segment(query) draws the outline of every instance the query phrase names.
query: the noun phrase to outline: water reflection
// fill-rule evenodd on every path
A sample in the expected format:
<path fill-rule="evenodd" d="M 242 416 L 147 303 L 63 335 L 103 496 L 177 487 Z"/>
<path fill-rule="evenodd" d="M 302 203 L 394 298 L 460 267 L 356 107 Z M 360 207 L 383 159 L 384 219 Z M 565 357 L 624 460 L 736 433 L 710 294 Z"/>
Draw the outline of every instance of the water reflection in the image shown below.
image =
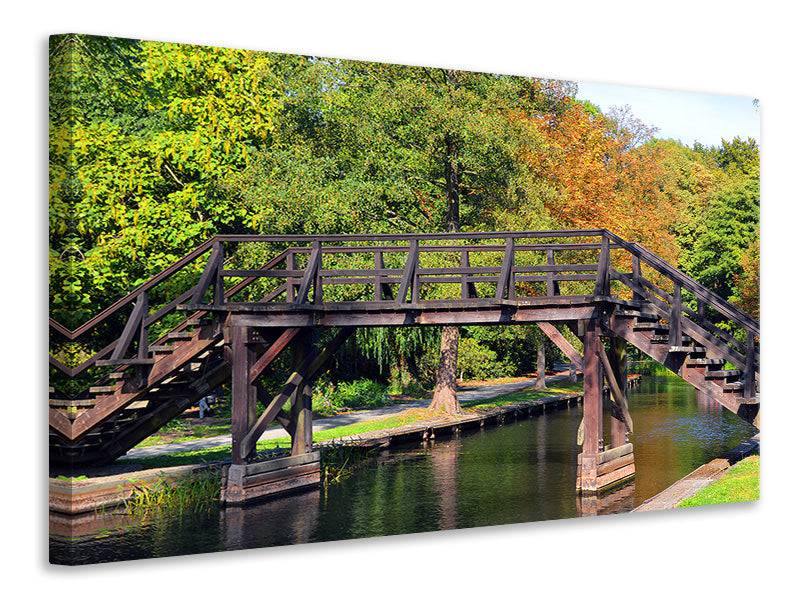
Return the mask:
<path fill-rule="evenodd" d="M 138 521 L 101 518 L 85 520 L 71 530 L 62 523 L 52 530 L 51 553 L 54 559 L 85 563 L 386 535 L 532 521 L 628 511 L 705 462 L 725 452 L 753 434 L 753 428 L 707 399 L 696 400 L 694 390 L 676 378 L 648 378 L 631 394 L 630 406 L 636 429 L 631 438 L 635 448 L 636 476 L 631 483 L 599 497 L 576 497 L 575 488 L 577 452 L 576 439 L 581 407 L 549 412 L 533 419 L 507 423 L 500 427 L 436 441 L 428 446 L 386 452 L 338 485 L 241 508 L 169 516 Z"/>

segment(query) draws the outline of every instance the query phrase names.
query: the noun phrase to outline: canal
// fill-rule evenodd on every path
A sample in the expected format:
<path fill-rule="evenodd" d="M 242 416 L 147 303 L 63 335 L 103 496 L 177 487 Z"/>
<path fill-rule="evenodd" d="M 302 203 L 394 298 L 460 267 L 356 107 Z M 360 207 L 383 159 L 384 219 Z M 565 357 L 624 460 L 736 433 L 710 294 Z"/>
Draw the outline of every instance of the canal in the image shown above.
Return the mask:
<path fill-rule="evenodd" d="M 430 447 L 392 450 L 366 464 L 346 480 L 328 488 L 277 499 L 257 505 L 225 510 L 216 509 L 139 519 L 125 515 L 93 515 L 100 526 L 94 534 L 70 541 L 54 536 L 49 543 L 53 562 L 92 563 L 290 544 L 535 521 L 628 511 L 711 459 L 718 456 L 756 433 L 754 428 L 714 403 L 697 399 L 693 389 L 677 377 L 644 377 L 640 386 L 631 391 L 630 406 L 636 432 L 631 439 L 635 446 L 636 480 L 593 503 L 576 501 L 575 486 L 577 452 L 576 435 L 581 416 L 580 406 L 437 442 Z"/>

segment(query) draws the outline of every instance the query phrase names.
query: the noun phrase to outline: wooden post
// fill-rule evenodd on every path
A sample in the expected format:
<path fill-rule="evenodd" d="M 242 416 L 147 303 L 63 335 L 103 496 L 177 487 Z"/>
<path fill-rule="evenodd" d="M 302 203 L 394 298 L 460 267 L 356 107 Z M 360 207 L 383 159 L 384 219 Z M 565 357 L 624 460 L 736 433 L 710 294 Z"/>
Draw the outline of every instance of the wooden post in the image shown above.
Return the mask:
<path fill-rule="evenodd" d="M 461 298 L 466 300 L 467 299 L 477 297 L 477 291 L 474 283 L 468 282 L 469 273 L 461 273 Z M 461 250 L 461 257 L 460 266 L 463 268 L 470 268 L 469 253 L 467 250 Z"/>
<path fill-rule="evenodd" d="M 600 334 L 597 320 L 592 318 L 587 324 L 584 339 L 584 390 L 583 413 L 584 434 L 583 438 L 581 467 L 579 473 L 581 490 L 590 491 L 596 491 L 597 467 L 597 456 L 601 448 L 603 435 L 602 412 L 602 375 L 598 352 L 598 347 L 600 343 Z"/>
<path fill-rule="evenodd" d="M 640 257 L 634 254 L 632 257 L 632 280 L 637 286 L 641 287 L 641 264 Z M 633 301 L 643 302 L 645 300 L 643 296 L 636 291 L 633 291 Z"/>
<path fill-rule="evenodd" d="M 743 396 L 746 398 L 751 398 L 755 396 L 755 336 L 752 331 L 748 331 L 747 337 L 746 356 L 745 372 Z"/>
<path fill-rule="evenodd" d="M 142 307 L 142 312 L 139 331 L 138 358 L 143 359 L 148 358 L 148 327 L 145 325 L 148 314 L 149 307 L 148 304 L 148 295 L 147 290 L 141 293 Z"/>
<path fill-rule="evenodd" d="M 287 277 L 286 287 L 286 295 L 287 303 L 291 303 L 295 301 L 295 285 L 296 279 L 293 277 Z M 296 256 L 295 252 L 290 250 L 287 255 L 286 262 L 287 260 L 287 270 L 296 270 Z"/>
<path fill-rule="evenodd" d="M 546 292 L 548 296 L 556 296 L 560 294 L 559 282 L 555 280 L 555 271 L 548 271 L 546 277 Z M 551 248 L 546 251 L 547 255 L 547 265 L 551 267 L 555 266 L 554 252 Z"/>
<path fill-rule="evenodd" d="M 232 459 L 234 464 L 243 464 L 246 457 L 242 457 L 240 453 L 240 447 L 245 436 L 256 419 L 256 408 L 257 389 L 255 385 L 250 383 L 249 372 L 254 361 L 253 350 L 248 346 L 249 328 L 241 326 L 231 326 L 231 361 L 232 401 L 231 422 L 232 444 Z"/>
<path fill-rule="evenodd" d="M 609 281 L 610 255 L 609 240 L 607 236 L 603 235 L 601 243 L 601 250 L 599 258 L 596 283 L 594 293 L 595 296 L 605 296 L 609 294 Z"/>
<path fill-rule="evenodd" d="M 682 346 L 683 336 L 681 318 L 682 313 L 681 286 L 678 282 L 675 282 L 672 300 L 669 329 L 669 346 Z"/>
<path fill-rule="evenodd" d="M 225 303 L 224 279 L 222 273 L 224 266 L 224 261 L 225 257 L 224 252 L 224 246 L 220 243 L 218 247 L 219 251 L 214 282 L 214 292 L 212 304 L 217 305 L 221 305 Z"/>
<path fill-rule="evenodd" d="M 412 287 L 412 282 L 415 278 L 419 249 L 419 241 L 415 238 L 410 241 L 407 257 L 397 295 L 396 302 L 400 304 L 407 303 L 408 290 Z"/>
<path fill-rule="evenodd" d="M 619 384 L 621 391 L 627 402 L 627 359 L 626 344 L 625 340 L 619 337 L 612 335 L 610 339 L 611 343 L 611 351 L 609 357 L 613 373 L 609 375 L 614 377 Z M 611 444 L 612 448 L 620 446 L 627 443 L 627 427 L 623 420 L 613 417 L 611 429 Z"/>
<path fill-rule="evenodd" d="M 323 282 L 321 273 L 322 269 L 323 254 L 320 242 L 314 242 L 315 246 L 319 250 L 315 272 L 314 282 L 312 296 L 312 303 L 317 304 L 321 304 L 323 301 Z"/>
<path fill-rule="evenodd" d="M 507 298 L 512 300 L 515 296 L 515 287 L 513 271 L 515 251 L 515 247 L 514 238 L 506 238 L 504 256 L 500 275 L 498 281 L 496 295 L 496 300 L 501 300 Z"/>
<path fill-rule="evenodd" d="M 291 421 L 292 427 L 291 436 L 292 440 L 291 455 L 304 454 L 311 451 L 313 443 L 312 428 L 312 383 L 306 380 L 303 384 L 299 386 L 292 396 L 292 417 Z M 298 370 L 310 354 L 312 347 L 312 339 L 313 333 L 309 331 L 303 331 L 294 342 L 293 369 Z"/>
<path fill-rule="evenodd" d="M 376 272 L 374 280 L 374 301 L 383 301 L 383 294 L 382 277 L 379 271 L 384 269 L 383 251 L 376 250 L 374 256 L 374 265 Z"/>

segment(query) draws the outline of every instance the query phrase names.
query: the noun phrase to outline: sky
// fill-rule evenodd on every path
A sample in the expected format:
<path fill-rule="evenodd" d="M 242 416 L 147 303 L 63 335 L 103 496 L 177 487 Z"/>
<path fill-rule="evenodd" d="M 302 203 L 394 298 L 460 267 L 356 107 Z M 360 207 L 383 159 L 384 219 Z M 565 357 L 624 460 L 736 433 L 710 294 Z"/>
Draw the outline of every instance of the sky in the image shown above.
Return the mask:
<path fill-rule="evenodd" d="M 578 99 L 591 101 L 605 112 L 613 105 L 630 105 L 633 113 L 646 124 L 657 127 L 656 137 L 676 139 L 690 146 L 697 141 L 705 145 L 719 145 L 722 138 L 729 140 L 738 135 L 743 138 L 752 137 L 760 143 L 760 116 L 758 108 L 753 105 L 753 99 L 748 97 L 689 92 L 621 85 L 579 82 Z"/>

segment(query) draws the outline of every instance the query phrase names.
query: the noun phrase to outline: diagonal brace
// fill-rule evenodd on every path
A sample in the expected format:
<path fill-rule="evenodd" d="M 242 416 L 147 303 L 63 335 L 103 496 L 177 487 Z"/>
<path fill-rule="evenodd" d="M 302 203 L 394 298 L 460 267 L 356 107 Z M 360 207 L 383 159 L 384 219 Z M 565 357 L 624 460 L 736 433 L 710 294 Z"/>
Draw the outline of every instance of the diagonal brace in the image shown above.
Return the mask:
<path fill-rule="evenodd" d="M 608 382 L 614 402 L 621 413 L 626 426 L 629 432 L 633 432 L 633 422 L 629 410 L 626 396 L 622 387 L 627 382 L 619 382 L 613 370 L 608 356 L 602 343 L 599 344 L 597 353 L 601 361 L 606 379 Z"/>
<path fill-rule="evenodd" d="M 329 344 L 318 354 L 308 356 L 297 368 L 286 381 L 281 391 L 267 404 L 266 408 L 243 439 L 240 446 L 240 456 L 243 460 L 253 452 L 257 441 L 269 425 L 279 414 L 283 406 L 287 402 L 298 387 L 303 384 L 312 382 L 330 359 L 352 333 L 355 328 L 351 327 L 343 327 Z"/>

